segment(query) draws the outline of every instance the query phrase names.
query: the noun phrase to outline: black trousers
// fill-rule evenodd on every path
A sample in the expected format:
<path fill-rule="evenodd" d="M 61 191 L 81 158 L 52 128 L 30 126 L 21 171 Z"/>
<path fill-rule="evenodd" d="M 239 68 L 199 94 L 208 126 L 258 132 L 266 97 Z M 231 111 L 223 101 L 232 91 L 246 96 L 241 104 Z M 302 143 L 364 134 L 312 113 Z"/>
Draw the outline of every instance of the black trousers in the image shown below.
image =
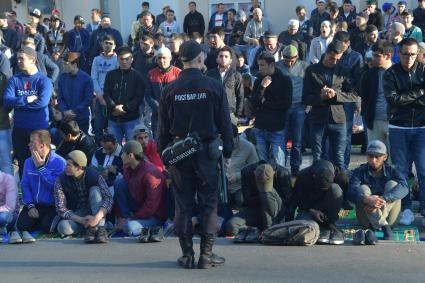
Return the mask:
<path fill-rule="evenodd" d="M 34 129 L 30 129 L 16 128 L 14 127 L 12 131 L 12 135 L 13 147 L 14 157 L 17 159 L 19 167 L 19 176 L 22 180 L 23 169 L 25 160 L 31 156 L 31 153 L 28 146 L 30 139 L 30 135 L 33 130 Z"/>
<path fill-rule="evenodd" d="M 192 223 L 191 219 L 193 215 L 193 211 L 197 200 L 200 216 L 200 232 L 202 237 L 214 237 L 218 230 L 217 219 L 218 191 L 218 160 L 213 160 L 208 157 L 208 144 L 204 143 L 202 150 L 195 155 L 178 163 L 170 168 L 171 177 L 174 184 L 175 208 L 175 234 L 181 238 L 191 238 L 193 234 L 192 227 Z"/>
<path fill-rule="evenodd" d="M 55 206 L 36 205 L 36 209 L 38 210 L 39 216 L 38 218 L 32 218 L 28 215 L 29 209 L 25 206 L 20 213 L 17 220 L 16 226 L 19 231 L 32 231 L 40 229 L 45 233 L 53 233 L 56 227 L 56 225 L 59 219 L 56 212 Z"/>

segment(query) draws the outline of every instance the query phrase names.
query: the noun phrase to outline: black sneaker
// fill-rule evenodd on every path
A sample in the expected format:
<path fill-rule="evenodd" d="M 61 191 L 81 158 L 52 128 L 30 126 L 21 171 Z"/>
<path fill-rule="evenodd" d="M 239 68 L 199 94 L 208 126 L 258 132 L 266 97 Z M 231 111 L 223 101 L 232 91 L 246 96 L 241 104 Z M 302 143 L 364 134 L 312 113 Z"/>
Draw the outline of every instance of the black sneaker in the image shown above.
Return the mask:
<path fill-rule="evenodd" d="M 245 238 L 245 242 L 248 243 L 254 243 L 258 242 L 259 238 L 259 233 L 258 228 L 254 227 L 248 227 L 247 229 L 247 233 Z"/>
<path fill-rule="evenodd" d="M 160 242 L 164 241 L 164 231 L 162 226 L 159 226 L 151 228 L 150 232 L 150 236 L 149 241 L 152 242 Z"/>
<path fill-rule="evenodd" d="M 245 240 L 247 233 L 247 228 L 240 228 L 238 232 L 234 238 L 234 243 L 244 243 L 245 241 Z"/>
<path fill-rule="evenodd" d="M 139 242 L 142 243 L 148 243 L 150 238 L 150 229 L 149 227 L 146 227 L 142 228 L 142 229 L 141 233 L 139 237 Z"/>
<path fill-rule="evenodd" d="M 88 228 L 87 229 L 85 234 L 84 241 L 86 243 L 94 243 L 96 236 L 97 229 L 94 227 L 90 227 Z"/>
<path fill-rule="evenodd" d="M 365 241 L 366 245 L 376 245 L 378 242 L 374 231 L 370 229 L 367 229 L 365 233 Z"/>
<path fill-rule="evenodd" d="M 318 244 L 329 244 L 330 242 L 331 231 L 329 229 L 325 228 L 321 228 L 319 237 L 317 241 Z"/>
<path fill-rule="evenodd" d="M 382 229 L 384 236 L 384 240 L 392 240 L 392 230 L 390 226 L 391 225 L 384 225 L 383 227 L 382 225 Z"/>
<path fill-rule="evenodd" d="M 333 230 L 331 230 L 329 241 L 329 244 L 334 245 L 340 245 L 344 244 L 344 233 L 341 231 L 337 229 Z"/>
<path fill-rule="evenodd" d="M 357 230 L 353 237 L 353 244 L 356 245 L 365 245 L 366 238 L 364 229 L 363 231 L 362 229 L 358 230 Z"/>
<path fill-rule="evenodd" d="M 108 236 L 106 228 L 102 226 L 101 228 L 100 226 L 96 232 L 95 238 L 94 242 L 97 243 L 107 243 L 108 241 Z"/>

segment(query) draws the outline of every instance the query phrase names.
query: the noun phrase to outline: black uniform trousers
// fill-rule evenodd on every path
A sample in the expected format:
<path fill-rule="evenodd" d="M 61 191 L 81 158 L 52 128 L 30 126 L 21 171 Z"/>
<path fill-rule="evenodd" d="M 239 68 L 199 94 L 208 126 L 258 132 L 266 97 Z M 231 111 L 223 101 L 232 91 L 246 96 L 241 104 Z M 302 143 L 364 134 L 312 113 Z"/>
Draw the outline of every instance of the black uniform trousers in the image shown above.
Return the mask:
<path fill-rule="evenodd" d="M 218 180 L 219 176 L 218 167 L 218 160 L 213 160 L 208 157 L 208 143 L 202 142 L 202 150 L 197 153 L 193 156 L 181 161 L 170 168 L 171 177 L 174 184 L 175 206 L 175 234 L 181 238 L 191 238 L 193 233 L 191 220 L 197 199 L 200 214 L 200 232 L 202 237 L 214 237 L 218 230 L 217 217 L 218 193 Z"/>

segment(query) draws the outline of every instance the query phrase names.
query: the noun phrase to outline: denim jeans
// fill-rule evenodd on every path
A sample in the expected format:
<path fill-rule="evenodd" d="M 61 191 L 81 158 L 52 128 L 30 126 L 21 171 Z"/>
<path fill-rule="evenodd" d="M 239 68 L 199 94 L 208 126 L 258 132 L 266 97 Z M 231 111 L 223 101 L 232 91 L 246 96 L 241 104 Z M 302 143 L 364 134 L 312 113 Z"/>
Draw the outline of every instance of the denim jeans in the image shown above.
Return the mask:
<path fill-rule="evenodd" d="M 152 217 L 145 219 L 129 220 L 123 227 L 123 231 L 126 235 L 131 236 L 138 236 L 142 233 L 141 232 L 144 227 L 153 227 L 158 226 L 162 224 L 158 219 L 154 217 Z"/>
<path fill-rule="evenodd" d="M 322 153 L 322 149 L 323 141 L 328 137 L 329 145 L 329 160 L 336 166 L 340 168 L 344 168 L 344 154 L 346 146 L 346 123 L 338 123 L 340 124 L 323 122 L 324 123 L 312 123 L 310 131 L 313 160 L 314 161 L 321 159 Z"/>
<path fill-rule="evenodd" d="M 344 108 L 344 109 L 346 117 L 346 146 L 344 156 L 344 170 L 348 170 L 349 164 L 350 164 L 351 150 L 352 144 L 351 146 L 352 131 L 354 114 L 356 107 L 356 102 L 347 102 L 343 104 Z"/>
<path fill-rule="evenodd" d="M 11 130 L 9 129 L 2 129 L 4 130 L 0 130 L 0 171 L 12 175 L 14 175 L 12 163 L 12 158 L 11 153 L 12 147 Z"/>
<path fill-rule="evenodd" d="M 273 132 L 271 132 L 255 128 L 254 131 L 256 142 L 257 151 L 259 156 L 259 160 L 264 160 L 271 164 L 277 164 L 281 166 L 285 166 L 285 151 L 286 149 L 284 143 L 284 130 Z"/>
<path fill-rule="evenodd" d="M 305 117 L 305 112 L 304 107 L 301 103 L 297 105 L 294 105 L 289 108 L 284 131 L 284 145 L 290 138 L 292 141 L 292 147 L 290 153 L 290 161 L 291 171 L 296 174 L 299 170 L 302 161 L 302 138 L 303 128 Z"/>
<path fill-rule="evenodd" d="M 78 210 L 73 213 L 82 217 L 89 215 L 95 215 L 99 210 L 103 202 L 101 193 L 100 188 L 95 186 L 90 188 L 89 197 L 89 205 Z M 74 235 L 80 233 L 84 231 L 84 226 L 72 220 L 63 219 L 59 223 L 57 229 L 59 234 L 65 236 Z M 101 219 L 97 226 L 105 226 L 105 219 Z"/>
<path fill-rule="evenodd" d="M 95 140 L 98 144 L 99 143 L 103 135 L 103 134 L 106 130 L 107 129 L 106 106 L 101 105 L 98 100 L 96 100 L 95 107 L 95 121 L 94 126 Z"/>
<path fill-rule="evenodd" d="M 5 211 L 4 212 L 0 212 L 0 228 L 4 227 L 8 225 L 12 222 L 14 218 L 14 214 L 13 212 Z"/>
<path fill-rule="evenodd" d="M 18 162 L 19 168 L 19 177 L 22 178 L 24 164 L 25 160 L 31 156 L 31 153 L 28 146 L 30 139 L 30 135 L 33 130 L 33 129 L 16 128 L 15 126 L 12 131 L 12 135 L 13 147 L 14 155 Z"/>
<path fill-rule="evenodd" d="M 129 218 L 131 215 L 136 209 L 136 208 L 131 195 L 128 189 L 128 187 L 127 182 L 123 179 L 125 178 L 120 177 L 115 180 L 114 185 L 114 201 L 118 208 L 120 212 L 121 217 L 125 218 Z"/>
<path fill-rule="evenodd" d="M 134 127 L 140 123 L 139 119 L 138 119 L 130 121 L 117 123 L 111 120 L 108 121 L 108 132 L 116 137 L 116 140 L 121 144 L 124 137 L 125 135 L 126 141 L 132 140 L 133 138 L 132 134 Z"/>
<path fill-rule="evenodd" d="M 419 184 L 420 196 L 419 195 L 421 208 L 425 208 L 425 128 L 405 129 L 397 129 L 389 127 L 390 154 L 392 163 L 407 180 L 408 178 L 409 170 L 412 160 L 415 164 Z M 402 200 L 402 209 L 412 208 L 411 192 Z"/>

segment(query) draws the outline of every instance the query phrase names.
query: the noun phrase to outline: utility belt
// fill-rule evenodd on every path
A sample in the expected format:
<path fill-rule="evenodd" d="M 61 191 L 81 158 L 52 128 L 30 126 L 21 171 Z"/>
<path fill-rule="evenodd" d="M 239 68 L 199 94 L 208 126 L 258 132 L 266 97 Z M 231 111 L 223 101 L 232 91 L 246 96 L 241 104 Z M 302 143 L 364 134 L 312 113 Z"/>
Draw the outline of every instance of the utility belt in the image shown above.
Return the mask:
<path fill-rule="evenodd" d="M 163 163 L 167 166 L 176 164 L 193 156 L 199 152 L 203 149 L 203 144 L 208 143 L 208 151 L 210 159 L 218 160 L 222 153 L 223 147 L 222 141 L 220 137 L 210 140 L 202 140 L 196 132 L 192 132 L 187 137 L 183 138 L 176 137 L 170 146 L 164 149 L 161 155 Z"/>

